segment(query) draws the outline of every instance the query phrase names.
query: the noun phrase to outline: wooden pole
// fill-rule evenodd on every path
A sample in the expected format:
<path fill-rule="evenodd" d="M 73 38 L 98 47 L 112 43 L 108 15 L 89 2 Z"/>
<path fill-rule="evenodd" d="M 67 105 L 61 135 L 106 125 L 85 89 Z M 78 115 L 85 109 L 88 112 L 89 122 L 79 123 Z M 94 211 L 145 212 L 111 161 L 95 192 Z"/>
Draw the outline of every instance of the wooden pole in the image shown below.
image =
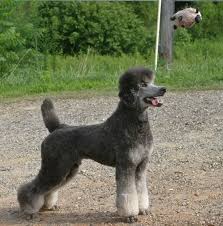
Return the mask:
<path fill-rule="evenodd" d="M 172 24 L 170 20 L 170 17 L 173 15 L 174 11 L 174 0 L 163 0 L 161 10 L 161 21 L 160 42 L 159 51 L 160 57 L 164 59 L 168 69 L 169 64 L 172 62 L 173 54 L 173 29 Z"/>

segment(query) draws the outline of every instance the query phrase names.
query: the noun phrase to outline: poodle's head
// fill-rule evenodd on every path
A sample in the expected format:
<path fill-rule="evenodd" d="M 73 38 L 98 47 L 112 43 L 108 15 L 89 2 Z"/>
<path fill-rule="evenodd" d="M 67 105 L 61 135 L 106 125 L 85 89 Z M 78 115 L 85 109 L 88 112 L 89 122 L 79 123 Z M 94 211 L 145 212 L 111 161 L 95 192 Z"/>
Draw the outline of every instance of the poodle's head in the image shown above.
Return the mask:
<path fill-rule="evenodd" d="M 165 94 L 167 88 L 163 87 L 157 86 L 153 84 L 154 78 L 154 72 L 146 68 L 140 67 L 136 68 L 133 68 L 128 70 L 120 77 L 119 84 L 119 96 L 121 100 L 126 106 L 130 108 L 134 108 L 140 111 L 143 111 L 150 106 L 157 107 L 159 107 L 163 104 L 156 98 Z"/>

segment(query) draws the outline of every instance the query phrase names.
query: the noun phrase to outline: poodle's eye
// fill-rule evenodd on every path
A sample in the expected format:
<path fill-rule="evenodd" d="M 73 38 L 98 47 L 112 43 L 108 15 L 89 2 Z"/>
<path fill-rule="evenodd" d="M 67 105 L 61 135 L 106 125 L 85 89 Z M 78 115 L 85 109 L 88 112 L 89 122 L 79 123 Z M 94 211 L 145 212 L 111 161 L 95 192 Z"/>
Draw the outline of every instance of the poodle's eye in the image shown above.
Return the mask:
<path fill-rule="evenodd" d="M 147 83 L 143 82 L 141 82 L 141 87 L 146 87 L 147 85 Z"/>

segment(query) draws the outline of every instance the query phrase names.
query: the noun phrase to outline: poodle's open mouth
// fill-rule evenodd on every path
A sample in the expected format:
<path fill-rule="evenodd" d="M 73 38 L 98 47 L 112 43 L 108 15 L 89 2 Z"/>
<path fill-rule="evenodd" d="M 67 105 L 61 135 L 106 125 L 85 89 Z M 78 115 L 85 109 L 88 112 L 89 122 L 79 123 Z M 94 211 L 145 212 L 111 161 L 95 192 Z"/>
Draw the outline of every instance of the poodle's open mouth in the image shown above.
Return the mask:
<path fill-rule="evenodd" d="M 163 103 L 157 98 L 155 97 L 145 97 L 144 100 L 145 103 L 150 104 L 154 107 L 158 107 L 162 106 Z"/>

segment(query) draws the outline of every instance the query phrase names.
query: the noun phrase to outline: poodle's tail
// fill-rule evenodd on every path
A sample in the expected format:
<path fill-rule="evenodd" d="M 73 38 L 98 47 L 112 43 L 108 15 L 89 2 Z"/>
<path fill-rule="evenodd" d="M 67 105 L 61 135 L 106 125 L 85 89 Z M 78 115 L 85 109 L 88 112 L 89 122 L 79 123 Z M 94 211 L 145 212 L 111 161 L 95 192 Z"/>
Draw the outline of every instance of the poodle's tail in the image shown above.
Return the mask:
<path fill-rule="evenodd" d="M 46 127 L 49 131 L 50 133 L 59 128 L 61 128 L 60 120 L 56 114 L 54 106 L 52 100 L 48 98 L 46 98 L 43 102 L 41 106 L 41 110 L 44 123 Z"/>

